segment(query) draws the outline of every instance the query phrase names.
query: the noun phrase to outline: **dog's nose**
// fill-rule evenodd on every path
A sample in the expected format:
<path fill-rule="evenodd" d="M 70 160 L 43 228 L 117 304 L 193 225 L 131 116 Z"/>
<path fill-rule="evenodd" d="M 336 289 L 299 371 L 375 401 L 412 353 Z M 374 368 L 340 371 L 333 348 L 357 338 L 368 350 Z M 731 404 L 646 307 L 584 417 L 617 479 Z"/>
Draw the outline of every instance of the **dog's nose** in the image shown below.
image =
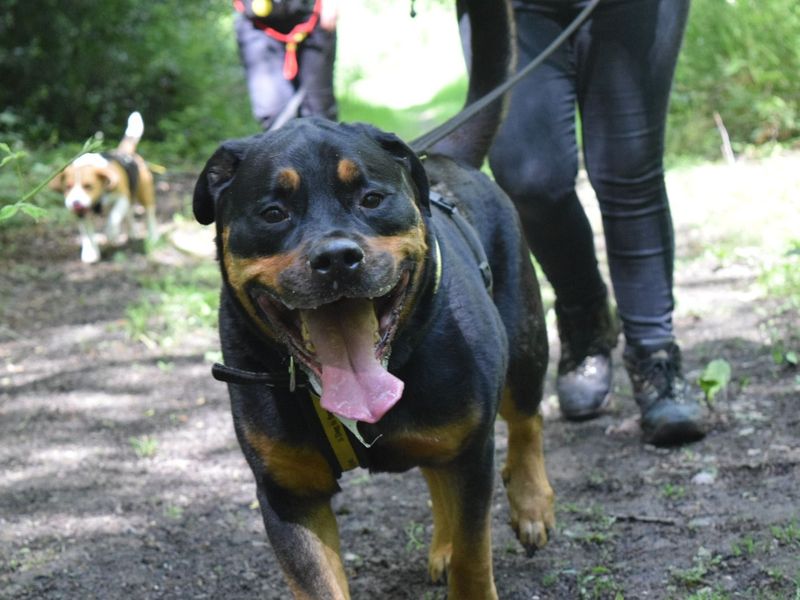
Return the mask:
<path fill-rule="evenodd" d="M 312 249 L 308 256 L 309 264 L 314 273 L 329 279 L 336 279 L 341 277 L 352 276 L 356 274 L 364 263 L 364 251 L 354 240 L 340 237 L 335 237 L 320 242 Z"/>

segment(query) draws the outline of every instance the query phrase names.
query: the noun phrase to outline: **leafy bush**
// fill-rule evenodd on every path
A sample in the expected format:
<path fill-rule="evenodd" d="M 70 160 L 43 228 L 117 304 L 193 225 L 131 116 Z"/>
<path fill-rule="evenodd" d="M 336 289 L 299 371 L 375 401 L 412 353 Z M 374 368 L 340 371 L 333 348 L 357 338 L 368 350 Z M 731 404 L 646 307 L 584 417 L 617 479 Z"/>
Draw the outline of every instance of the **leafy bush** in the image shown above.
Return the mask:
<path fill-rule="evenodd" d="M 145 117 L 147 140 L 167 140 L 175 153 L 206 153 L 210 139 L 222 139 L 251 120 L 231 23 L 232 5 L 214 0 L 143 2 L 124 0 L 58 2 L 54 0 L 42 0 L 33 7 L 23 0 L 9 0 L 0 14 L 0 80 L 4 82 L 0 89 L 0 138 L 24 137 L 27 143 L 71 141 L 84 138 L 101 129 L 108 139 L 117 139 L 123 132 L 129 112 L 139 109 Z"/>
<path fill-rule="evenodd" d="M 713 117 L 715 111 L 719 113 L 730 135 L 734 150 L 741 152 L 751 145 L 785 141 L 800 136 L 800 43 L 800 4 L 795 0 L 694 0 L 673 90 L 668 146 L 670 153 L 719 157 L 720 138 L 716 130 Z"/>

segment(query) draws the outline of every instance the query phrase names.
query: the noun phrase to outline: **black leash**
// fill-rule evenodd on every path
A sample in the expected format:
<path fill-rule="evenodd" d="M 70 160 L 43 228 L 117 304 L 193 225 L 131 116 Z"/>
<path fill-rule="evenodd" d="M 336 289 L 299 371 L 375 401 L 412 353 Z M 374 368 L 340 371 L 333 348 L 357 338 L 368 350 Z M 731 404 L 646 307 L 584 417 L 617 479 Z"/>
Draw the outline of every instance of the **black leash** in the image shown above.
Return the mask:
<path fill-rule="evenodd" d="M 554 51 L 560 47 L 589 16 L 601 0 L 592 0 L 561 34 L 544 50 L 521 70 L 491 91 L 462 110 L 447 121 L 412 141 L 410 146 L 418 154 L 423 154 L 429 151 L 433 146 L 458 128 L 487 106 L 496 100 L 543 63 Z"/>
<path fill-rule="evenodd" d="M 281 111 L 275 118 L 272 123 L 268 128 L 267 131 L 271 131 L 279 129 L 290 120 L 298 116 L 300 106 L 304 99 L 307 93 L 306 87 L 301 85 L 291 97 Z"/>

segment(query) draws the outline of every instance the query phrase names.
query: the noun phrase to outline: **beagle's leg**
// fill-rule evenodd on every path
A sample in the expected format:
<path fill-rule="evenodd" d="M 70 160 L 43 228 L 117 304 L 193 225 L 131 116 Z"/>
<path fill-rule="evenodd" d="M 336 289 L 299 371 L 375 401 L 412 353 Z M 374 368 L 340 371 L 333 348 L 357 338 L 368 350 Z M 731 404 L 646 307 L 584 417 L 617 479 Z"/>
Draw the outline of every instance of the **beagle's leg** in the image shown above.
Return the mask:
<path fill-rule="evenodd" d="M 90 214 L 78 220 L 81 240 L 81 261 L 85 263 L 97 263 L 100 259 L 100 251 L 95 239 L 94 230 Z"/>
<path fill-rule="evenodd" d="M 155 205 L 149 205 L 145 207 L 146 214 L 148 239 L 151 243 L 157 241 L 158 237 L 157 223 L 156 216 Z"/>
<path fill-rule="evenodd" d="M 152 172 L 146 168 L 143 160 L 138 158 L 140 178 L 139 186 L 137 192 L 137 199 L 145 209 L 147 224 L 148 240 L 153 243 L 158 239 L 155 190 L 155 185 Z"/>
<path fill-rule="evenodd" d="M 106 229 L 106 234 L 110 244 L 115 245 L 119 243 L 119 237 L 122 222 L 126 219 L 130 210 L 130 199 L 123 195 L 116 196 L 116 198 L 109 214 Z"/>

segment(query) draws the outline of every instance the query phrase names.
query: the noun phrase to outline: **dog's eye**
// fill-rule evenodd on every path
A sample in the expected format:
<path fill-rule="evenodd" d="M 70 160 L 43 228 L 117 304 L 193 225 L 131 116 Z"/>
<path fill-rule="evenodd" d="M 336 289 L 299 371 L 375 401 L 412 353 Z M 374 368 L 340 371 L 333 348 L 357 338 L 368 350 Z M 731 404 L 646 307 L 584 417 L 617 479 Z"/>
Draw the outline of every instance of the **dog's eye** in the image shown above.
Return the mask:
<path fill-rule="evenodd" d="M 380 205 L 384 198 L 381 194 L 374 192 L 370 192 L 363 197 L 361 201 L 361 206 L 368 209 L 372 209 L 376 208 Z"/>
<path fill-rule="evenodd" d="M 278 223 L 287 219 L 288 215 L 281 207 L 275 206 L 271 206 L 262 212 L 262 215 L 266 222 L 271 223 Z"/>

